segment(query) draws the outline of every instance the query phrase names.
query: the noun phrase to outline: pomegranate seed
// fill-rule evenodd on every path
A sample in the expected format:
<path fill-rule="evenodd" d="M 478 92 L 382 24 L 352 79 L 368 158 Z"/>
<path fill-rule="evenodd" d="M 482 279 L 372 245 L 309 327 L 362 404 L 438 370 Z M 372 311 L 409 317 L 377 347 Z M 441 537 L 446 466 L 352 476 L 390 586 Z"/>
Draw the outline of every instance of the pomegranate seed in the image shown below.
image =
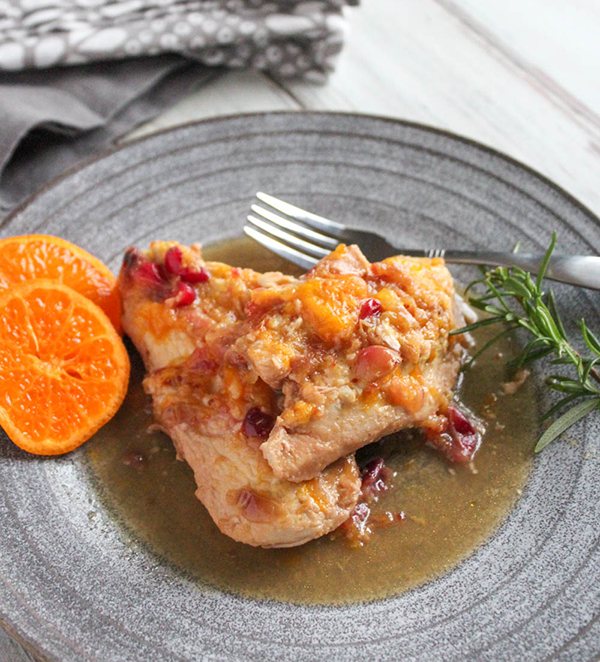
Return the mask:
<path fill-rule="evenodd" d="M 204 283 L 209 280 L 208 273 L 202 268 L 196 270 L 183 266 L 183 254 L 179 247 L 175 246 L 168 249 L 165 255 L 165 269 L 169 274 L 182 277 L 180 278 L 190 284 Z"/>
<path fill-rule="evenodd" d="M 267 438 L 274 425 L 275 421 L 271 415 L 264 412 L 257 407 L 251 407 L 247 413 L 242 424 L 242 431 L 245 436 L 250 437 L 257 437 L 263 439 Z"/>
<path fill-rule="evenodd" d="M 187 268 L 181 270 L 180 277 L 185 281 L 192 284 L 203 283 L 207 282 L 209 280 L 209 276 L 207 272 L 202 268 L 198 271 Z"/>
<path fill-rule="evenodd" d="M 169 274 L 176 275 L 181 275 L 183 254 L 180 248 L 175 246 L 168 249 L 165 255 L 164 261 L 164 265 L 166 270 Z"/>
<path fill-rule="evenodd" d="M 160 272 L 158 267 L 155 263 L 148 261 L 144 261 L 133 271 L 133 278 L 142 284 L 159 286 L 164 284 L 164 280 Z"/>
<path fill-rule="evenodd" d="M 194 289 L 188 284 L 182 281 L 180 281 L 177 286 L 177 290 L 175 295 L 174 306 L 177 307 L 183 307 L 187 306 L 191 304 L 195 301 L 196 297 L 196 293 Z"/>
<path fill-rule="evenodd" d="M 382 311 L 382 304 L 378 300 L 373 298 L 368 298 L 370 299 L 365 300 L 361 307 L 359 314 L 359 319 L 361 320 L 369 317 L 376 316 L 380 315 Z"/>

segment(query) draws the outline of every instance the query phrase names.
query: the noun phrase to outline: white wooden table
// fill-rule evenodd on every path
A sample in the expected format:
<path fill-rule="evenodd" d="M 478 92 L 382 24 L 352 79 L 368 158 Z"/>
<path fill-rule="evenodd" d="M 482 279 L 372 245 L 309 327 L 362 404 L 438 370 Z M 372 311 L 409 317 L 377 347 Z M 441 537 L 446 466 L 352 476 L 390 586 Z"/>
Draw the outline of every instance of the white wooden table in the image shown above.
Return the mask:
<path fill-rule="evenodd" d="M 336 72 L 325 87 L 296 81 L 282 85 L 261 74 L 250 72 L 227 72 L 133 134 L 139 136 L 185 122 L 223 114 L 288 109 L 349 111 L 403 118 L 447 129 L 490 145 L 531 166 L 561 185 L 600 216 L 600 0 L 362 0 L 363 6 L 349 12 L 351 31 Z M 31 662 L 38 659 L 0 631 L 0 662 Z"/>

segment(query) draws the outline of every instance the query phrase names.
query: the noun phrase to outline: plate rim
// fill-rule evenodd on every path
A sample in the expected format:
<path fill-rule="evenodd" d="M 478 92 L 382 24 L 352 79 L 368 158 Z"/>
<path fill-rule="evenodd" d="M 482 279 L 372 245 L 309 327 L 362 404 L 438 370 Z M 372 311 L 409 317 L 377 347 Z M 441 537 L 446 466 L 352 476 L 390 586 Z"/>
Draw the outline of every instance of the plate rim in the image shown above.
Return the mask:
<path fill-rule="evenodd" d="M 349 111 L 280 110 L 225 114 L 187 122 L 167 127 L 113 146 L 85 158 L 67 169 L 47 182 L 12 209 L 0 222 L 0 231 L 10 224 L 14 218 L 24 211 L 42 195 L 70 177 L 80 172 L 96 162 L 134 146 L 156 138 L 200 125 L 252 118 L 301 115 L 306 116 L 338 116 L 372 120 L 424 131 L 460 142 L 501 159 L 518 168 L 524 170 L 568 199 L 571 204 L 578 208 L 600 226 L 600 210 L 597 214 L 562 186 L 526 163 L 498 149 L 462 134 L 425 123 L 389 116 Z"/>
<path fill-rule="evenodd" d="M 531 166 L 497 149 L 479 141 L 449 130 L 422 123 L 389 116 L 344 111 L 281 110 L 260 112 L 235 113 L 191 121 L 164 128 L 149 134 L 112 146 L 84 159 L 70 167 L 46 183 L 11 210 L 0 222 L 0 233 L 13 222 L 12 221 L 42 196 L 65 180 L 75 175 L 95 163 L 136 145 L 176 132 L 217 123 L 265 117 L 295 116 L 330 117 L 336 116 L 381 122 L 406 128 L 411 128 L 467 145 L 483 153 L 488 154 L 524 172 L 558 194 L 581 212 L 598 227 L 600 227 L 600 216 L 561 186 Z M 49 661 L 60 661 L 51 650 L 30 641 L 17 625 L 8 621 L 4 616 L 0 615 L 0 627 L 29 653 Z M 382 137 L 384 141 L 394 141 L 390 138 Z"/>

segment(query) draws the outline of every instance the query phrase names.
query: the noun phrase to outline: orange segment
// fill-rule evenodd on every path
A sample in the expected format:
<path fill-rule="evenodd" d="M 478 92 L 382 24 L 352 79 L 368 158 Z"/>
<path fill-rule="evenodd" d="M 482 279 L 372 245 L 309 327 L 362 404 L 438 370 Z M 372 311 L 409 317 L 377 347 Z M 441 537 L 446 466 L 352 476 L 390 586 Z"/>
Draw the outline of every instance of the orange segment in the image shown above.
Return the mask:
<path fill-rule="evenodd" d="M 368 294 L 367 287 L 363 279 L 356 276 L 348 275 L 330 279 L 317 278 L 307 279 L 296 288 L 296 296 L 302 304 L 308 321 L 319 336 L 327 342 L 334 342 L 338 339 L 344 339 L 350 336 L 354 330 L 358 316 L 359 300 L 365 298 Z"/>
<path fill-rule="evenodd" d="M 40 278 L 46 278 L 56 280 L 70 287 L 100 306 L 112 321 L 116 329 L 120 332 L 121 314 L 121 302 L 115 278 L 108 268 L 96 258 L 82 249 L 67 241 L 56 237 L 45 235 L 25 235 L 0 240 L 0 292 L 15 283 Z"/>
<path fill-rule="evenodd" d="M 26 451 L 43 455 L 61 454 L 76 448 L 90 437 L 116 413 L 126 394 L 130 369 L 127 351 L 109 319 L 97 305 L 65 285 L 44 279 L 16 284 L 0 294 L 0 424 L 14 443 Z"/>

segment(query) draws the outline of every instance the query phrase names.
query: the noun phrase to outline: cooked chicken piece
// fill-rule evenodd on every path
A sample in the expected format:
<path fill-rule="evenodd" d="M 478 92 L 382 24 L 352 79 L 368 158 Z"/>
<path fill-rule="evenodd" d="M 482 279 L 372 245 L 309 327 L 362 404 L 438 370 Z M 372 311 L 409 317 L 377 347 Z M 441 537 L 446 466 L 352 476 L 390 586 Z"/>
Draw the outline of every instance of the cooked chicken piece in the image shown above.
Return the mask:
<path fill-rule="evenodd" d="M 184 365 L 157 371 L 145 380 L 146 389 L 153 397 L 155 417 L 163 429 L 171 436 L 180 457 L 192 467 L 198 488 L 196 493 L 222 532 L 241 542 L 264 547 L 283 547 L 299 545 L 332 531 L 345 521 L 356 504 L 360 488 L 360 481 L 355 462 L 351 457 L 341 459 L 309 481 L 294 483 L 276 478 L 259 449 L 265 433 L 273 424 L 276 409 L 272 391 L 260 379 L 253 384 L 244 383 L 248 371 L 227 367 L 211 371 L 195 367 L 196 360 L 193 355 Z"/>
<path fill-rule="evenodd" d="M 187 248 L 172 242 L 153 242 L 148 251 L 143 252 L 130 247 L 125 254 L 120 279 L 120 287 L 124 303 L 123 322 L 126 331 L 140 352 L 149 372 L 185 361 L 198 346 L 210 346 L 220 361 L 226 351 L 242 330 L 241 326 L 252 289 L 292 283 L 296 279 L 276 272 L 261 274 L 248 269 L 241 269 L 214 262 L 205 264 L 198 245 Z"/>
<path fill-rule="evenodd" d="M 174 243 L 155 242 L 145 254 L 132 248 L 127 251 L 120 277 L 124 308 L 123 326 L 144 358 L 148 374 L 143 385 L 153 397 L 154 414 L 159 424 L 173 440 L 178 453 L 193 469 L 198 488 L 196 493 L 222 532 L 241 542 L 262 547 L 284 547 L 298 545 L 330 532 L 346 520 L 356 504 L 360 489 L 360 478 L 353 457 L 343 458 L 308 481 L 296 484 L 276 477 L 259 449 L 278 415 L 277 395 L 244 361 L 228 355 L 229 348 L 244 330 L 245 310 L 254 289 L 268 291 L 269 287 L 290 285 L 295 279 L 277 273 L 262 274 L 217 263 L 204 263 L 198 247 L 184 248 Z"/>
<path fill-rule="evenodd" d="M 248 315 L 244 332 L 226 353 L 229 360 L 237 354 L 271 387 L 282 391 L 285 397 L 284 406 L 269 437 L 260 447 L 276 477 L 296 482 L 311 479 L 332 462 L 381 437 L 404 428 L 424 426 L 429 418 L 447 409 L 458 372 L 462 348 L 448 332 L 463 323 L 456 303 L 452 279 L 442 260 L 395 257 L 371 265 L 356 246 L 340 246 L 297 281 L 252 290 L 246 309 Z"/>

